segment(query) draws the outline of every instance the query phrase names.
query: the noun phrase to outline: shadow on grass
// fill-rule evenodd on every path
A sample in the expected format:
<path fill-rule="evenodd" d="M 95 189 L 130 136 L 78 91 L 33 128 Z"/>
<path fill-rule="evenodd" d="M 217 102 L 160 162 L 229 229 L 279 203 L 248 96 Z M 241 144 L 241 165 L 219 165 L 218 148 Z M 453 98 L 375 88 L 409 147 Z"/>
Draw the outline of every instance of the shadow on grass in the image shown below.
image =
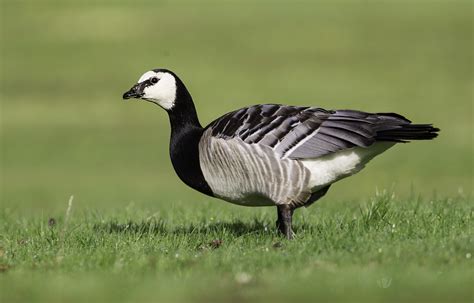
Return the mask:
<path fill-rule="evenodd" d="M 203 234 L 226 234 L 234 236 L 239 236 L 251 234 L 260 234 L 274 232 L 276 229 L 273 223 L 269 226 L 268 222 L 264 222 L 259 220 L 255 220 L 252 222 L 245 222 L 238 220 L 231 222 L 223 222 L 201 223 L 190 224 L 187 226 L 167 227 L 165 221 L 139 222 L 134 222 L 130 221 L 126 223 L 112 222 L 101 223 L 93 225 L 93 230 L 97 232 L 110 233 L 133 234 L 144 235 L 149 234 L 166 235 L 172 234 L 176 235 Z"/>

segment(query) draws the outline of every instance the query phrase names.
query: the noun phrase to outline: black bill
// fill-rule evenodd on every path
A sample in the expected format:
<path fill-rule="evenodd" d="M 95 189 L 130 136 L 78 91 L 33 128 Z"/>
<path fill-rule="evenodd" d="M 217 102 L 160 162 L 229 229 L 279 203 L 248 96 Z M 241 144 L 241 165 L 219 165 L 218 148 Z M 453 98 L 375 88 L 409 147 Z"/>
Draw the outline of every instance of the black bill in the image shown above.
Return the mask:
<path fill-rule="evenodd" d="M 146 81 L 144 82 L 138 83 L 134 85 L 131 89 L 123 94 L 123 99 L 140 98 L 144 95 L 144 92 L 143 92 L 146 86 Z"/>

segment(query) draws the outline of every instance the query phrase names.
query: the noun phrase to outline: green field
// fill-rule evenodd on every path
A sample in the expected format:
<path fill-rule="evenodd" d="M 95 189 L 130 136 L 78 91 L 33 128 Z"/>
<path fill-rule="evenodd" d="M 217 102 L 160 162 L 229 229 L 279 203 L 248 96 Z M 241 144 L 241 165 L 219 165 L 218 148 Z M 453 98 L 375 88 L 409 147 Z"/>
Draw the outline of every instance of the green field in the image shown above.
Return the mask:
<path fill-rule="evenodd" d="M 195 301 L 200 302 L 311 301 L 472 302 L 474 238 L 472 233 L 473 195 L 473 82 L 473 1 L 322 1 L 306 2 L 224 1 L 218 2 L 1 0 L 0 73 L 1 126 L 0 302 L 106 302 Z M 274 232 L 275 208 L 242 208 L 196 193 L 178 181 L 168 157 L 169 125 L 165 112 L 146 102 L 122 102 L 121 97 L 145 70 L 158 67 L 170 68 L 184 80 L 194 98 L 203 125 L 226 112 L 255 103 L 282 103 L 339 109 L 348 108 L 374 112 L 397 112 L 418 123 L 432 123 L 442 130 L 437 140 L 400 145 L 372 161 L 362 173 L 335 184 L 326 196 L 310 208 L 297 210 L 294 220 L 297 239 L 288 242 Z M 71 195 L 75 196 L 67 216 L 68 201 Z"/>

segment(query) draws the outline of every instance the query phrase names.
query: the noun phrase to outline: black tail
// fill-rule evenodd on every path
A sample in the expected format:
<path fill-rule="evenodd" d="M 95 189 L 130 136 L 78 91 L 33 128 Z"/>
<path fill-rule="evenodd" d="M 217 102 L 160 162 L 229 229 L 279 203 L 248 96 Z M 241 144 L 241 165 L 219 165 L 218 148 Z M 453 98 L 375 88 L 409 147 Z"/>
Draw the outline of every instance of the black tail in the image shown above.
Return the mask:
<path fill-rule="evenodd" d="M 390 113 L 377 113 L 380 119 L 376 129 L 376 140 L 379 141 L 406 142 L 413 140 L 430 140 L 438 136 L 439 128 L 432 127 L 432 124 L 411 124 L 411 121 L 398 114 Z"/>

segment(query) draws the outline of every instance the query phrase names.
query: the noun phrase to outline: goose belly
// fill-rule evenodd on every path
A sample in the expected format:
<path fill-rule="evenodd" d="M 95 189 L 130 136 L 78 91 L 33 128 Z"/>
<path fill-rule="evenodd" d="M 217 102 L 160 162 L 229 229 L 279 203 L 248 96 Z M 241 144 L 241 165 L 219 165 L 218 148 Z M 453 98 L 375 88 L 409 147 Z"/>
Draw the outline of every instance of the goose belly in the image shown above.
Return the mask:
<path fill-rule="evenodd" d="M 286 204 L 304 204 L 311 194 L 308 185 L 310 177 L 309 172 L 300 161 L 288 159 L 280 159 L 271 148 L 254 144 L 248 144 L 239 139 L 224 139 L 204 136 L 199 145 L 200 163 L 204 178 L 212 190 L 215 196 L 232 203 L 248 206 L 264 206 Z"/>
<path fill-rule="evenodd" d="M 383 152 L 395 144 L 394 143 L 384 142 L 378 142 L 367 148 L 359 147 L 352 148 L 338 152 L 314 159 L 307 159 L 301 160 L 302 164 L 310 171 L 310 175 L 309 186 L 313 192 L 339 180 L 352 175 L 363 169 L 368 162 L 377 155 Z"/>

